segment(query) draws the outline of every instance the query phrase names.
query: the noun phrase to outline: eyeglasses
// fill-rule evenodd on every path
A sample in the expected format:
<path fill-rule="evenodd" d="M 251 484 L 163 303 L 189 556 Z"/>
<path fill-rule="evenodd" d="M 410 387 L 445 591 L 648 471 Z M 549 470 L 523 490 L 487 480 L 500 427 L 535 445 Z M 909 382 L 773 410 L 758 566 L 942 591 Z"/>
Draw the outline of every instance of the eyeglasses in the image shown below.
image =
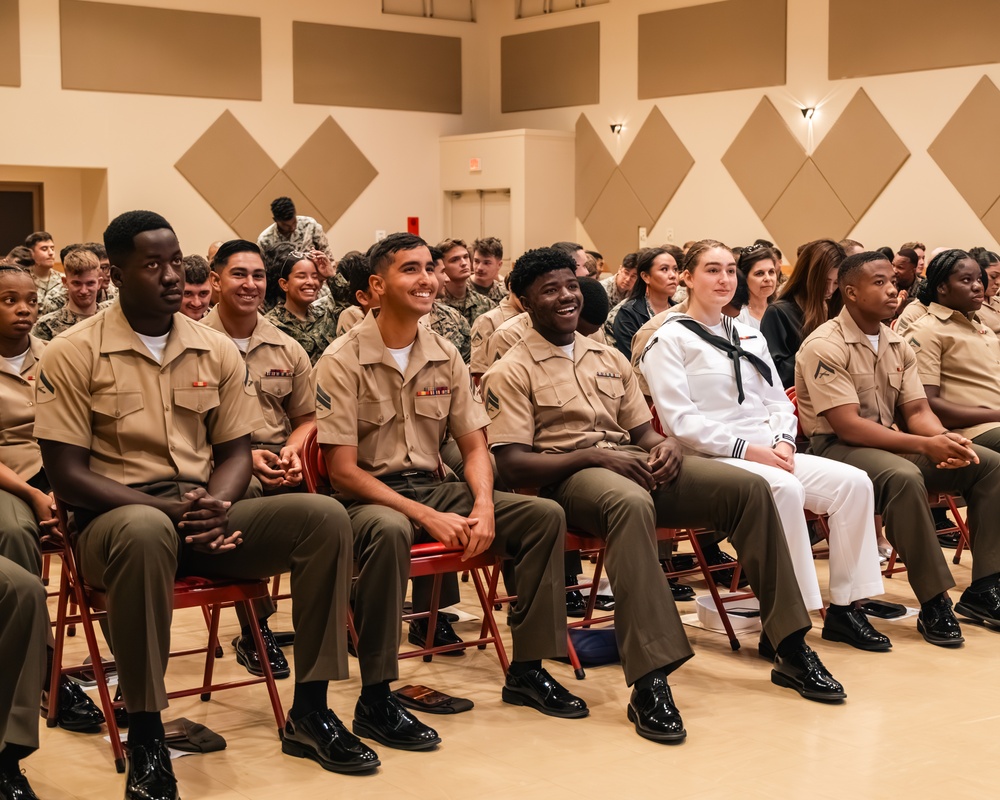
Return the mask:
<path fill-rule="evenodd" d="M 312 260 L 309 254 L 301 251 L 290 251 L 283 259 L 277 274 L 284 275 L 287 269 L 289 272 L 291 268 L 296 263 L 303 260 Z"/>

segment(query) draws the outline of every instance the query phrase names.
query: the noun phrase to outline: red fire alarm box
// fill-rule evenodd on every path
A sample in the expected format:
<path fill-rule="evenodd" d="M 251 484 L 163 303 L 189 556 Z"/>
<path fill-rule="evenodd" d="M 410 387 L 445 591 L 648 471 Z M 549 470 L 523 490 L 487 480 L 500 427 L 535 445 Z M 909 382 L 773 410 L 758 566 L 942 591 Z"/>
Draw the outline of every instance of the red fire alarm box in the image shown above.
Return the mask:
<path fill-rule="evenodd" d="M 419 236 L 419 217 L 412 216 L 407 218 L 407 229 L 408 233 Z"/>

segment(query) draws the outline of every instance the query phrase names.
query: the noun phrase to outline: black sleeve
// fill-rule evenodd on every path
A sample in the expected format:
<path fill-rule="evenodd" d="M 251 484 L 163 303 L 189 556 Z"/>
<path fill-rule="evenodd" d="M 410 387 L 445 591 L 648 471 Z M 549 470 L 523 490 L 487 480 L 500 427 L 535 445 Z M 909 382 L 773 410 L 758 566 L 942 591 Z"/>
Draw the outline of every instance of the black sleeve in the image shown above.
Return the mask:
<path fill-rule="evenodd" d="M 795 385 L 795 356 L 801 344 L 801 325 L 793 319 L 785 303 L 776 303 L 767 308 L 761 320 L 761 331 L 767 343 L 769 351 L 776 366 L 783 385 L 786 389 Z"/>
<path fill-rule="evenodd" d="M 631 361 L 631 346 L 632 338 L 638 330 L 647 320 L 641 317 L 636 307 L 636 302 L 630 301 L 623 305 L 615 317 L 613 325 L 613 330 L 616 348 L 621 352 Z"/>

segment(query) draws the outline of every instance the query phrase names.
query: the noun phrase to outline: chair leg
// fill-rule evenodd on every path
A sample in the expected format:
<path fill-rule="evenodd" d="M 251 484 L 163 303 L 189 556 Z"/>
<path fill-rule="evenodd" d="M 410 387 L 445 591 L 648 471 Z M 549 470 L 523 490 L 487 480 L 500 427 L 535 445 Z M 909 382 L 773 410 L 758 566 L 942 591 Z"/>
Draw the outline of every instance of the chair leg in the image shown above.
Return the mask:
<path fill-rule="evenodd" d="M 574 675 L 577 680 L 582 680 L 587 676 L 582 666 L 575 648 L 571 637 L 567 630 L 567 652 L 570 663 L 574 671 Z"/>
<path fill-rule="evenodd" d="M 285 721 L 280 699 L 269 660 L 266 656 L 266 646 L 259 626 L 251 626 L 252 635 L 257 649 L 265 683 L 267 688 L 279 735 L 283 729 Z M 244 601 L 244 607 L 251 619 L 254 614 L 253 605 L 251 601 Z M 217 616 L 219 608 L 215 607 L 212 612 Z"/>
<path fill-rule="evenodd" d="M 496 598 L 498 593 L 498 585 L 501 572 L 502 562 L 498 562 L 492 569 L 488 568 L 483 568 L 483 576 L 487 578 L 490 603 L 490 607 L 493 611 L 498 612 L 502 609 L 502 604 L 496 602 Z M 479 638 L 485 638 L 488 630 L 488 621 L 484 613 L 484 617 Z M 486 645 L 479 645 L 477 649 L 485 649 Z"/>
<path fill-rule="evenodd" d="M 51 728 L 57 726 L 58 704 L 58 689 L 62 676 L 62 664 L 67 624 L 66 621 L 69 602 L 70 588 L 68 573 L 64 568 L 62 572 L 57 603 L 57 614 L 49 688 L 48 686 L 49 706 L 46 718 L 46 725 Z"/>
<path fill-rule="evenodd" d="M 49 586 L 50 580 L 51 554 L 45 553 L 42 559 L 42 566 L 41 579 L 43 586 Z"/>
<path fill-rule="evenodd" d="M 206 649 L 206 659 L 203 684 L 203 692 L 199 697 L 204 703 L 211 699 L 211 688 L 217 649 L 218 633 L 221 611 L 220 605 L 216 604 L 211 606 L 210 613 L 206 606 L 202 606 L 203 613 L 209 616 L 209 628 L 208 643 Z M 260 661 L 266 661 L 265 650 L 259 649 L 258 652 Z M 257 626 L 250 625 L 251 629 L 256 629 Z"/>
<path fill-rule="evenodd" d="M 590 589 L 584 620 L 590 620 L 593 618 L 596 606 L 597 593 L 603 572 L 604 562 L 605 548 L 601 548 L 597 554 L 593 579 Z M 579 627 L 589 628 L 589 625 L 583 625 Z"/>
<path fill-rule="evenodd" d="M 967 545 L 971 547 L 971 540 L 966 518 L 961 515 L 953 497 L 950 495 L 946 495 L 946 500 L 951 513 L 961 534 L 956 549 L 952 562 L 956 565 L 960 563 L 963 551 Z"/>
<path fill-rule="evenodd" d="M 687 530 L 687 535 L 694 551 L 696 560 L 701 570 L 729 640 L 732 651 L 739 651 L 740 643 L 733 629 L 717 587 L 706 562 L 696 534 Z M 738 584 L 740 568 L 738 562 L 734 567 L 734 584 Z"/>
<path fill-rule="evenodd" d="M 443 578 L 442 573 L 438 573 L 433 576 L 432 592 L 430 602 L 429 614 L 427 618 L 427 633 L 425 643 L 425 648 L 429 649 L 433 647 L 434 637 L 436 630 L 441 589 Z M 430 653 L 423 656 L 423 662 L 431 662 L 434 654 Z"/>
<path fill-rule="evenodd" d="M 501 667 L 505 676 L 508 672 L 509 662 L 498 626 L 492 612 L 492 601 L 493 597 L 492 590 L 487 589 L 482 577 L 477 570 L 472 570 L 471 574 L 484 616 L 484 620 L 488 626 Z M 499 564 L 495 569 L 499 572 Z"/>
<path fill-rule="evenodd" d="M 125 772 L 125 754 L 114 712 L 114 702 L 109 691 L 104 667 L 94 628 L 94 620 L 89 608 L 82 597 L 78 597 L 78 603 L 80 610 L 81 622 L 95 675 L 101 706 L 104 713 L 113 752 L 116 770 L 119 774 Z"/>

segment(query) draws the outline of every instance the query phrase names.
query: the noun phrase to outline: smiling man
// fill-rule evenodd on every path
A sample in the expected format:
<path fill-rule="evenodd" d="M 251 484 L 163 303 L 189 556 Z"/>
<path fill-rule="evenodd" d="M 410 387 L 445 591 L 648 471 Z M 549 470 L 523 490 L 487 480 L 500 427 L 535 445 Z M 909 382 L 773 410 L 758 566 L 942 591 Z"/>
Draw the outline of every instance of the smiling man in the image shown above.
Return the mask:
<path fill-rule="evenodd" d="M 353 527 L 358 568 L 354 605 L 362 688 L 355 711 L 354 732 L 395 748 L 426 751 L 441 741 L 436 732 L 405 711 L 388 687 L 397 676 L 400 621 L 413 542 L 435 540 L 451 547 L 461 547 L 469 558 L 487 551 L 513 560 L 519 598 L 509 617 L 514 651 L 501 699 L 508 703 L 530 707 L 556 717 L 581 717 L 589 713 L 585 703 L 565 690 L 542 668 L 541 659 L 563 656 L 566 648 L 562 571 L 565 523 L 561 509 L 551 501 L 496 492 L 484 432 L 489 417 L 472 397 L 468 372 L 456 348 L 418 322 L 431 310 L 437 290 L 434 261 L 423 239 L 398 232 L 375 244 L 369 252 L 371 290 L 379 297 L 379 309 L 330 346 L 316 366 L 318 430 L 331 481 L 348 508 Z M 454 435 L 463 456 L 465 481 L 437 476 L 441 444 L 447 431 Z"/>
<path fill-rule="evenodd" d="M 508 290 L 498 278 L 503 261 L 503 246 L 501 240 L 495 237 L 487 237 L 473 241 L 473 273 L 470 285 L 474 290 L 486 296 L 495 303 L 499 303 L 508 294 Z"/>
<path fill-rule="evenodd" d="M 957 610 L 978 622 L 1000 627 L 1000 455 L 971 441 L 964 434 L 949 431 L 925 396 L 912 346 L 880 321 L 889 318 L 897 300 L 893 265 L 879 252 L 863 252 L 847 258 L 839 267 L 838 280 L 844 307 L 840 314 L 817 328 L 803 343 L 796 360 L 796 386 L 801 426 L 807 436 L 813 453 L 848 463 L 867 472 L 875 489 L 875 510 L 884 520 L 887 537 L 906 564 L 909 582 L 921 605 L 916 626 L 927 642 L 940 646 L 959 646 L 964 640 L 947 591 L 956 584 L 939 548 L 926 492 L 959 492 L 967 502 L 974 555 L 971 586 L 963 595 Z M 964 252 L 951 250 L 934 257 L 928 272 L 937 276 L 934 296 L 953 266 L 964 266 L 959 275 L 968 285 L 946 289 L 944 296 L 964 295 L 963 308 L 983 301 L 978 265 L 958 265 Z M 944 307 L 930 307 L 936 320 L 946 316 L 952 329 L 965 324 Z M 946 414 L 951 403 L 935 402 Z M 992 369 L 992 361 L 981 364 L 983 369 Z M 930 301 L 926 288 L 921 296 Z"/>
<path fill-rule="evenodd" d="M 66 304 L 59 309 L 39 318 L 32 331 L 32 335 L 40 339 L 49 340 L 83 320 L 95 315 L 100 307 L 107 306 L 109 301 L 99 306 L 97 299 L 101 284 L 100 262 L 96 255 L 89 251 L 81 248 L 68 253 L 64 261 L 65 275 L 62 279 L 66 292 Z"/>
<path fill-rule="evenodd" d="M 468 247 L 464 241 L 459 239 L 446 239 L 436 246 L 442 255 L 444 274 L 448 280 L 442 285 L 441 301 L 460 312 L 465 317 L 471 329 L 478 317 L 496 307 L 496 303 L 487 296 L 471 288 L 470 281 L 472 274 L 472 262 Z"/>
<path fill-rule="evenodd" d="M 369 771 L 378 765 L 377 756 L 349 733 L 326 705 L 327 681 L 347 678 L 346 639 L 329 631 L 344 631 L 351 572 L 350 523 L 342 507 L 329 497 L 307 495 L 241 500 L 252 477 L 250 434 L 265 425 L 246 366 L 231 339 L 178 313 L 183 287 L 182 255 L 176 235 L 165 219 L 149 211 L 132 211 L 115 218 L 103 234 L 120 302 L 53 341 L 46 349 L 39 368 L 35 431 L 53 491 L 74 513 L 79 564 L 84 580 L 107 594 L 108 624 L 129 724 L 126 800 L 174 800 L 179 795 L 164 740 L 161 712 L 167 705 L 164 677 L 169 650 L 174 580 L 179 574 L 258 579 L 292 570 L 293 621 L 298 634 L 294 699 L 282 735 L 284 753 L 318 761 L 325 769 L 343 772 Z"/>

